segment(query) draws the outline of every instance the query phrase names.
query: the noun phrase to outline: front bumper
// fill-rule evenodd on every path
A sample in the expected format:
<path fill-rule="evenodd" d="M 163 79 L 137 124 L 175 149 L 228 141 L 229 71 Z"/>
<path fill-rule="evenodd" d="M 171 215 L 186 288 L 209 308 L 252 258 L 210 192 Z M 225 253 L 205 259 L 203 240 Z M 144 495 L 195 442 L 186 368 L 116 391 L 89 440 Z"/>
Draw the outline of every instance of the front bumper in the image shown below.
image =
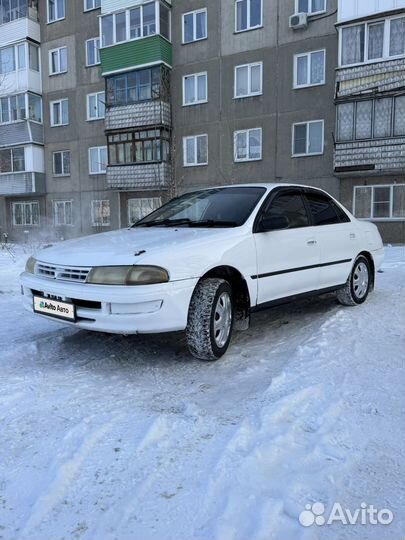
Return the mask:
<path fill-rule="evenodd" d="M 191 298 L 198 278 L 160 284 L 141 286 L 116 286 L 94 285 L 47 279 L 25 272 L 21 276 L 24 307 L 29 311 L 33 312 L 33 295 L 56 297 L 63 301 L 73 302 L 76 307 L 77 321 L 73 323 L 52 318 L 52 320 L 84 329 L 119 334 L 158 333 L 185 330 L 187 323 L 188 311 Z M 48 318 L 45 314 L 39 316 Z"/>

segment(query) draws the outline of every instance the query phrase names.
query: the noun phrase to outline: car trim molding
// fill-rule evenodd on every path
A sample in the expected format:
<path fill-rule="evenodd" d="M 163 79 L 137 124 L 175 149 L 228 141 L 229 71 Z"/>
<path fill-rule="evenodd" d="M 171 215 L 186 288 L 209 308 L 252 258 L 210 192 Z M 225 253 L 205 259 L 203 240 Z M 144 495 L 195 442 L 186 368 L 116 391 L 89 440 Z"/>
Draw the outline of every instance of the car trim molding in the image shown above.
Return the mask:
<path fill-rule="evenodd" d="M 284 274 L 319 268 L 325 267 L 352 262 L 352 259 L 345 259 L 336 261 L 307 266 L 295 268 L 286 269 L 262 274 L 252 275 L 251 278 L 255 280 Z"/>

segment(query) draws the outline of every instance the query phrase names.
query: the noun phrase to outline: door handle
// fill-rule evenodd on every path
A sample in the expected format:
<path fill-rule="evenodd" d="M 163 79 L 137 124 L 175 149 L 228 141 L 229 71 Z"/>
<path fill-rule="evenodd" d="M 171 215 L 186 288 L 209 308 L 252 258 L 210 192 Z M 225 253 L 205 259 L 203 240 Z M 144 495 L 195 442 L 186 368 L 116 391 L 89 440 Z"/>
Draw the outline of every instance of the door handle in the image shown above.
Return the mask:
<path fill-rule="evenodd" d="M 316 245 L 317 243 L 317 241 L 313 239 L 312 240 L 308 240 L 307 243 L 307 245 Z"/>
<path fill-rule="evenodd" d="M 356 234 L 355 233 L 351 233 L 350 235 L 350 239 L 355 239 L 356 238 Z"/>

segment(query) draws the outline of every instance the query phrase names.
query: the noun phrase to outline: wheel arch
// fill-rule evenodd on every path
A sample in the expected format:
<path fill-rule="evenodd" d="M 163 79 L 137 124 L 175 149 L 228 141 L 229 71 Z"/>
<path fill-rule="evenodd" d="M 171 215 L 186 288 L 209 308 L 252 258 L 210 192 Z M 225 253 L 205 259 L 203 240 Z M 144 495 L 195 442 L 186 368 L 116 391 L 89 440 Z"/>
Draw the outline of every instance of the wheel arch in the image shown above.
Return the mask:
<path fill-rule="evenodd" d="M 374 288 L 375 278 L 375 265 L 373 257 L 371 253 L 367 251 L 362 251 L 357 255 L 356 260 L 361 256 L 365 257 L 367 260 L 370 266 L 371 274 L 371 290 L 375 289 Z"/>
<path fill-rule="evenodd" d="M 236 314 L 235 321 L 249 321 L 251 304 L 251 299 L 248 285 L 246 279 L 239 270 L 232 266 L 228 265 L 222 265 L 211 268 L 200 278 L 200 281 L 207 278 L 219 278 L 227 280 L 231 286 L 234 295 L 235 313 Z"/>

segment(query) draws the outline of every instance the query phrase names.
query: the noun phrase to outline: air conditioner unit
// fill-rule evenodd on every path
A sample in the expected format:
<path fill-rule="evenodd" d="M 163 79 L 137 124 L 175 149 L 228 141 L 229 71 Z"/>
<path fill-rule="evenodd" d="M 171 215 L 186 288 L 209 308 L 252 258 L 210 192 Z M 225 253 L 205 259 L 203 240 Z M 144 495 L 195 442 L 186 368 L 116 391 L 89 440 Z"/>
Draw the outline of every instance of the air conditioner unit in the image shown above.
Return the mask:
<path fill-rule="evenodd" d="M 298 29 L 307 27 L 308 23 L 308 17 L 307 13 L 303 12 L 301 13 L 297 13 L 293 15 L 290 16 L 289 21 L 289 27 L 293 29 Z"/>

